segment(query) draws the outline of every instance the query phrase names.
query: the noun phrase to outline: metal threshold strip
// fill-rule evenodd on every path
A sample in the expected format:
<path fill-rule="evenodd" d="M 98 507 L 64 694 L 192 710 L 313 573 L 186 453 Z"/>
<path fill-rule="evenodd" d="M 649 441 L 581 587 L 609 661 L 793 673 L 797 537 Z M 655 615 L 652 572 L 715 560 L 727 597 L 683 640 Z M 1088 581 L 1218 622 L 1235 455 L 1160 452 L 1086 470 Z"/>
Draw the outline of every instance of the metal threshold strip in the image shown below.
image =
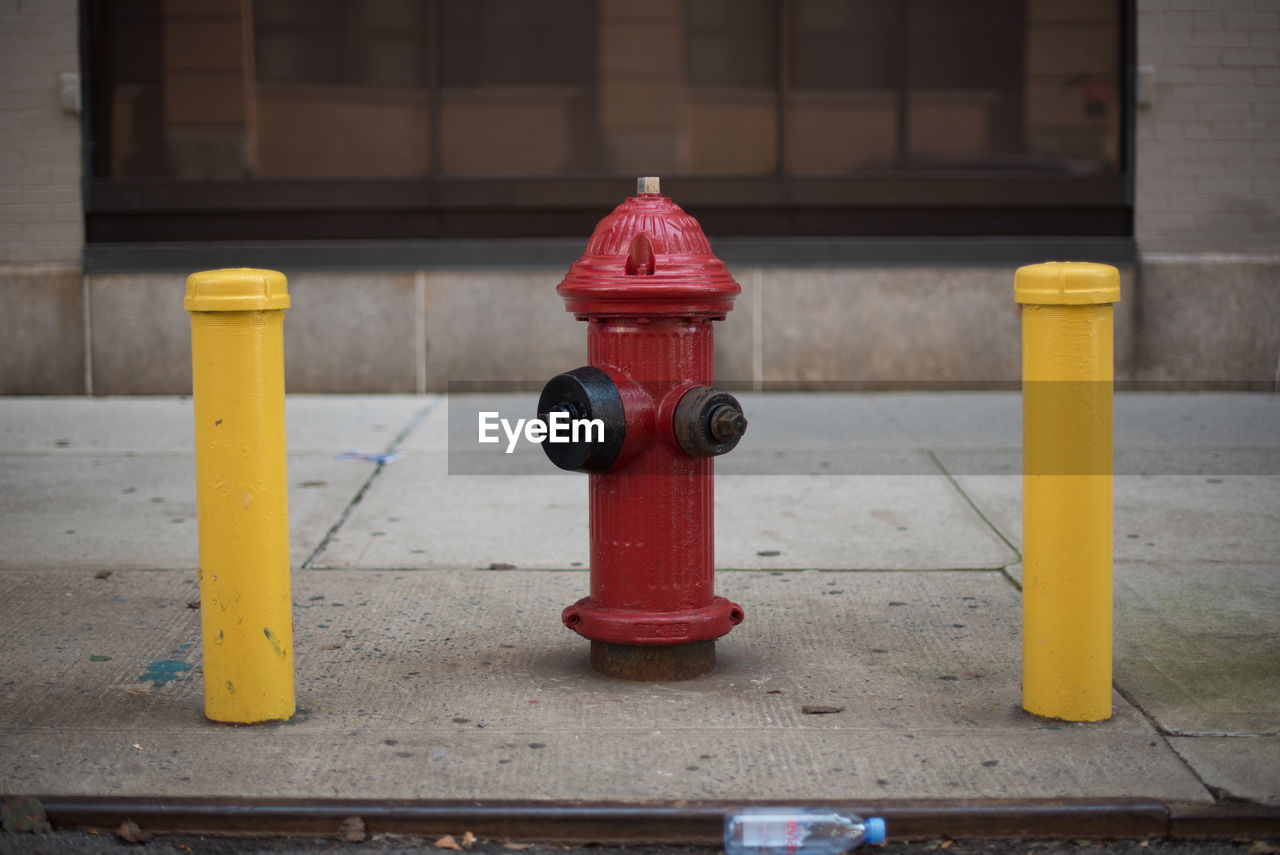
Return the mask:
<path fill-rule="evenodd" d="M 182 833 L 284 834 L 332 836 L 345 818 L 361 817 L 370 833 L 459 833 L 466 829 L 481 837 L 569 842 L 721 844 L 724 813 L 740 803 L 700 802 L 613 803 L 510 801 L 437 801 L 354 799 L 259 799 L 176 797 L 40 796 L 54 828 L 114 828 L 127 818 L 148 831 Z M 837 805 L 864 816 L 884 816 L 892 840 L 936 838 L 1126 838 L 1272 836 L 1280 834 L 1280 807 L 1235 802 L 1183 805 L 1140 799 L 1054 799 L 1046 800 L 942 800 L 826 801 L 806 804 Z"/>

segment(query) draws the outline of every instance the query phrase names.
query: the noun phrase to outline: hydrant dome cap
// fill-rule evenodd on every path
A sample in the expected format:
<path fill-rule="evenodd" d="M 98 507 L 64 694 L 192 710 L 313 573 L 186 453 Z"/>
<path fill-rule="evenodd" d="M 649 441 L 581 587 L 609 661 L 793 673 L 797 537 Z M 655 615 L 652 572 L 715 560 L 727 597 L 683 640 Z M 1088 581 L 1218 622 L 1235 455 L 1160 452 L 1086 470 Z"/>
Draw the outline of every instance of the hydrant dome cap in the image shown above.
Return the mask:
<path fill-rule="evenodd" d="M 698 222 L 669 199 L 655 192 L 646 192 L 628 198 L 598 223 L 581 258 L 574 263 L 557 289 L 570 311 L 580 315 L 603 316 L 684 316 L 723 317 L 741 290 L 720 259 L 716 257 Z"/>
<path fill-rule="evenodd" d="M 1047 305 L 1077 305 L 1117 303 L 1120 299 L 1119 271 L 1111 265 L 1085 262 L 1047 262 L 1018 268 L 1015 275 L 1015 299 L 1017 303 Z"/>
<path fill-rule="evenodd" d="M 194 273 L 187 278 L 184 308 L 188 311 L 201 312 L 282 310 L 290 307 L 286 276 L 278 271 L 247 268 L 231 268 Z"/>

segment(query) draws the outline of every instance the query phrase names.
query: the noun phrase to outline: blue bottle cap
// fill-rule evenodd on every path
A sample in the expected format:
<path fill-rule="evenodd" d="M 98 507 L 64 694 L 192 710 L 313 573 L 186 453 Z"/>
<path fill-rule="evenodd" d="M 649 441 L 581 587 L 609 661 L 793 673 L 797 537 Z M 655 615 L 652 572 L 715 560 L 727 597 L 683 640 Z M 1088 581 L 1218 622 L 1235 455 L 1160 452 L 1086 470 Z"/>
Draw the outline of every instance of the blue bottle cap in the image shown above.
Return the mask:
<path fill-rule="evenodd" d="M 883 818 L 868 818 L 865 824 L 865 842 L 875 844 L 881 843 L 885 841 L 887 831 L 885 822 Z"/>

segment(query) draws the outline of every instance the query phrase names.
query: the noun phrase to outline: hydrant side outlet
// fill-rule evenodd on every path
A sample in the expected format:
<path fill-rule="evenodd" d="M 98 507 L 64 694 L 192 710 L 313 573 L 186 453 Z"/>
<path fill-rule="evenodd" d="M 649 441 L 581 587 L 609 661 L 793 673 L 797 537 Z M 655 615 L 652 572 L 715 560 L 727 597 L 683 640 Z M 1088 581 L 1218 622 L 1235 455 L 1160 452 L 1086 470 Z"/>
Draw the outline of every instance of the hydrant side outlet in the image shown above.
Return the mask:
<path fill-rule="evenodd" d="M 563 415 L 572 420 L 601 421 L 603 429 L 601 441 L 586 441 L 595 437 L 579 435 L 568 442 L 543 442 L 542 448 L 552 462 L 561 469 L 588 472 L 602 472 L 611 469 L 625 444 L 626 424 L 622 397 L 617 386 L 605 371 L 591 366 L 585 366 L 556 376 L 543 388 L 538 405 L 538 417 L 545 423 L 550 424 L 554 415 Z"/>
<path fill-rule="evenodd" d="M 747 423 L 737 400 L 732 395 L 709 386 L 699 386 L 690 389 L 681 397 L 673 415 L 673 429 L 678 443 L 685 453 L 695 457 L 710 457 L 726 453 L 736 447 L 745 432 Z"/>
<path fill-rule="evenodd" d="M 746 420 L 735 398 L 714 388 L 712 321 L 724 318 L 740 288 L 711 249 L 698 223 L 658 191 L 657 179 L 641 179 L 639 195 L 628 198 L 596 226 L 583 257 L 573 264 L 557 290 L 574 316 L 588 321 L 588 366 L 558 376 L 548 383 L 539 402 L 540 414 L 557 409 L 594 413 L 606 423 L 604 440 L 561 451 L 544 446 L 556 466 L 590 472 L 590 594 L 564 610 L 564 624 L 592 641 L 592 668 L 609 675 L 640 680 L 672 680 L 698 676 L 714 668 L 714 641 L 744 619 L 742 607 L 714 594 L 713 456 L 732 450 L 745 431 Z"/>

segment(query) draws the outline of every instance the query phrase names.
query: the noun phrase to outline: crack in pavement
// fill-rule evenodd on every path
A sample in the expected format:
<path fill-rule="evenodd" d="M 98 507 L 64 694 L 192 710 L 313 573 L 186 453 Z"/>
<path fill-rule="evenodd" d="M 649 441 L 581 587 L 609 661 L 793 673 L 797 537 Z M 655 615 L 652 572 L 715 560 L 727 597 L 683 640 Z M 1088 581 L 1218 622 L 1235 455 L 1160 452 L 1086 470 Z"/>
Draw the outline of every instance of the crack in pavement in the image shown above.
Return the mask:
<path fill-rule="evenodd" d="M 319 544 L 301 565 L 299 569 L 312 569 L 314 563 L 323 553 L 348 520 L 388 463 L 379 461 L 367 478 L 343 510 L 338 519 L 329 529 Z M 384 456 L 398 451 L 400 446 L 434 408 L 439 398 L 433 398 L 411 418 L 407 426 L 394 437 L 383 451 Z"/>

